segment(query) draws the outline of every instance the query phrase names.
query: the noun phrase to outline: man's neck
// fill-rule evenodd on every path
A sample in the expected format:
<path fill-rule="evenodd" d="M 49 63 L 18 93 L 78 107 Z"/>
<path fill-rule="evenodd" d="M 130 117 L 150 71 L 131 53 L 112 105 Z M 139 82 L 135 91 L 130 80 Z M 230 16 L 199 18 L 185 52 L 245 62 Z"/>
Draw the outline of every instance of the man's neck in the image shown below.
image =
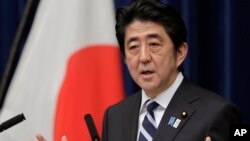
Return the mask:
<path fill-rule="evenodd" d="M 153 91 L 147 91 L 145 90 L 146 95 L 152 99 L 153 99 L 159 95 L 164 91 L 166 90 L 174 84 L 178 76 L 179 78 L 181 74 L 182 77 L 184 75 L 180 72 L 176 72 L 178 73 L 174 73 L 176 74 L 174 75 L 173 76 L 167 84 L 165 84 L 165 87 L 160 88 L 162 89 L 157 89 Z"/>

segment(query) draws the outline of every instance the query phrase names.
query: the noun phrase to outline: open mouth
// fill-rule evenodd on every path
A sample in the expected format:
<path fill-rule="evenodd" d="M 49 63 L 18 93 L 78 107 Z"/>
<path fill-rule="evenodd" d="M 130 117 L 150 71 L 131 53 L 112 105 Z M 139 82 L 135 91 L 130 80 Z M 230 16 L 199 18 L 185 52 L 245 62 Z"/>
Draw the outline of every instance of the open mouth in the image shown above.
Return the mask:
<path fill-rule="evenodd" d="M 153 73 L 153 71 L 151 71 L 145 70 L 147 71 L 142 71 L 141 74 L 144 75 L 149 75 Z"/>

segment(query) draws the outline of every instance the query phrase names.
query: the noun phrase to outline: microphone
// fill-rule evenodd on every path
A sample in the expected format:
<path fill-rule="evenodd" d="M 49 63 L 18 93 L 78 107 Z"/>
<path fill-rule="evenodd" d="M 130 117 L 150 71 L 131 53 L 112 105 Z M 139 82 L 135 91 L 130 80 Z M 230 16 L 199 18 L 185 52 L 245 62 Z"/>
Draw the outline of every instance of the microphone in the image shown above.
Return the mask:
<path fill-rule="evenodd" d="M 99 136 L 93 120 L 91 115 L 90 114 L 86 114 L 84 117 L 86 123 L 91 137 L 92 141 L 99 141 L 100 139 L 100 137 Z"/>
<path fill-rule="evenodd" d="M 25 120 L 24 114 L 22 114 L 24 113 L 20 114 L 4 122 L 0 125 L 0 132 L 1 132 L 19 123 L 23 121 L 24 120 Z"/>

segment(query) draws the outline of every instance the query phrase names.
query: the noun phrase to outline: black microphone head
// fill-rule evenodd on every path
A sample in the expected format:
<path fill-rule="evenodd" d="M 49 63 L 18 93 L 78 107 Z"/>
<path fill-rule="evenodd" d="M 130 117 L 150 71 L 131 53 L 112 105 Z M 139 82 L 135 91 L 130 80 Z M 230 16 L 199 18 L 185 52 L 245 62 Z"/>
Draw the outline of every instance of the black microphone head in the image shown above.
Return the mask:
<path fill-rule="evenodd" d="M 23 113 L 21 114 L 20 114 L 4 122 L 0 125 L 0 132 L 1 132 L 19 123 L 23 121 L 24 119 L 25 121 L 25 117 Z"/>

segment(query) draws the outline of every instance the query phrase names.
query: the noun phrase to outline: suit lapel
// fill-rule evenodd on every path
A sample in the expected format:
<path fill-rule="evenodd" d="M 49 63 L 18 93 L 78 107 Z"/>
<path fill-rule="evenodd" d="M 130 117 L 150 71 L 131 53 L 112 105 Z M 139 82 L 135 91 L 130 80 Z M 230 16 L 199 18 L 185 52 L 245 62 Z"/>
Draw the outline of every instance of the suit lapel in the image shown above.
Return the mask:
<path fill-rule="evenodd" d="M 123 137 L 124 141 L 136 141 L 137 135 L 138 122 L 139 112 L 141 100 L 141 92 L 139 92 L 135 94 L 135 98 L 130 101 L 132 102 L 127 103 L 125 110 L 124 108 L 123 117 Z"/>
<path fill-rule="evenodd" d="M 155 136 L 154 141 L 172 141 L 177 135 L 185 125 L 194 113 L 196 111 L 189 104 L 198 99 L 198 97 L 197 97 L 191 93 L 187 92 L 188 82 L 184 79 L 182 83 L 176 92 L 170 103 L 165 112 L 161 120 L 160 125 L 159 125 Z M 183 111 L 187 113 L 187 117 L 183 116 L 182 115 Z M 181 121 L 180 122 L 177 127 L 177 121 Z M 185 90 L 185 94 L 184 92 Z"/>

